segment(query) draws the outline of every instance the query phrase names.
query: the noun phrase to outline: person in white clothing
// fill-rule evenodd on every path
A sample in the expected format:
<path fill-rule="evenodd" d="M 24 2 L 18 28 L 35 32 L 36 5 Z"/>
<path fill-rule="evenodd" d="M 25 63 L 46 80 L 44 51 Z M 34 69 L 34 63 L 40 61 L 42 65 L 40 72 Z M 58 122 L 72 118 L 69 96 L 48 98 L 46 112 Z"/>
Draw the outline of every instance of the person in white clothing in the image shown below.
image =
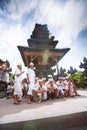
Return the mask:
<path fill-rule="evenodd" d="M 27 82 L 25 78 L 22 82 L 22 91 L 23 95 L 21 96 L 26 97 L 27 97 L 27 95 L 28 87 Z"/>
<path fill-rule="evenodd" d="M 15 76 L 14 85 L 14 104 L 19 104 L 18 99 L 20 99 L 21 101 L 22 93 L 22 73 L 23 75 L 24 71 L 22 71 L 22 65 L 21 64 L 17 64 L 17 68 L 15 72 Z"/>
<path fill-rule="evenodd" d="M 64 97 L 64 89 L 63 91 L 64 86 L 62 77 L 59 77 L 57 82 L 56 83 L 58 88 L 59 94 L 60 97 Z"/>
<path fill-rule="evenodd" d="M 40 103 L 43 101 L 41 100 L 46 100 L 47 98 L 47 85 L 46 87 L 43 83 L 43 80 L 41 79 L 40 78 L 36 87 L 35 85 L 35 88 L 33 90 L 35 102 Z"/>
<path fill-rule="evenodd" d="M 38 90 L 38 82 L 39 84 L 38 79 L 39 81 L 38 77 L 35 77 L 34 88 L 32 89 L 37 90 Z"/>
<path fill-rule="evenodd" d="M 58 88 L 54 80 L 52 79 L 54 78 L 50 78 L 49 80 L 49 84 L 47 85 L 48 93 L 48 100 L 49 98 L 53 99 L 58 97 L 59 93 Z"/>
<path fill-rule="evenodd" d="M 14 87 L 14 83 L 13 82 L 8 84 L 6 93 L 7 99 L 9 99 L 13 97 Z"/>
<path fill-rule="evenodd" d="M 27 93 L 28 97 L 28 102 L 30 105 L 32 96 L 32 91 L 34 87 L 35 77 L 34 67 L 34 63 L 30 62 L 29 67 L 27 70 L 27 77 L 29 88 Z"/>
<path fill-rule="evenodd" d="M 80 96 L 77 92 L 77 90 L 74 82 L 72 78 L 68 77 L 67 80 L 69 88 L 69 96 Z"/>

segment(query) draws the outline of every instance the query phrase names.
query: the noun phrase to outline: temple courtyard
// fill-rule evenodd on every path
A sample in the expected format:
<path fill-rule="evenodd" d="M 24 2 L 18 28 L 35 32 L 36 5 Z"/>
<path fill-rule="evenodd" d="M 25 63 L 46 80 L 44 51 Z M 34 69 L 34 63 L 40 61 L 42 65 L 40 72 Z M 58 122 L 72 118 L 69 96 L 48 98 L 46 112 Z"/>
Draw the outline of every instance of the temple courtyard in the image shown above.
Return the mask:
<path fill-rule="evenodd" d="M 61 98 L 52 100 L 48 100 L 38 104 L 38 103 L 33 102 L 32 104 L 27 104 L 27 99 L 23 97 L 23 101 L 19 104 L 21 105 L 15 105 L 13 104 L 13 100 L 12 98 L 7 100 L 8 99 L 4 98 L 0 99 L 0 130 L 9 130 L 13 129 L 24 130 L 24 126 L 28 124 L 32 124 L 38 127 L 37 130 L 50 130 L 54 129 L 57 130 L 57 129 L 61 130 L 65 129 L 76 130 L 83 130 L 87 129 L 87 90 L 78 90 L 78 94 L 80 94 L 80 96 L 70 97 Z M 30 128 L 29 130 L 35 130 L 31 128 Z M 26 127 L 25 130 L 27 130 Z"/>

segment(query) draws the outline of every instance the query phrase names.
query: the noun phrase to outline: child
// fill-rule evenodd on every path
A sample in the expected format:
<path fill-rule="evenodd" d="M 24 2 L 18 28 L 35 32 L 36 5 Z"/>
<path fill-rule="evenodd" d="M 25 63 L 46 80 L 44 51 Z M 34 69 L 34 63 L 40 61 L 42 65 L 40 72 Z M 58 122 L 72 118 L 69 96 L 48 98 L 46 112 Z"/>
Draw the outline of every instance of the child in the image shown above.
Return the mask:
<path fill-rule="evenodd" d="M 7 87 L 6 96 L 7 94 L 7 99 L 10 99 L 13 95 L 14 87 L 14 83 L 12 82 L 13 83 L 9 83 Z"/>

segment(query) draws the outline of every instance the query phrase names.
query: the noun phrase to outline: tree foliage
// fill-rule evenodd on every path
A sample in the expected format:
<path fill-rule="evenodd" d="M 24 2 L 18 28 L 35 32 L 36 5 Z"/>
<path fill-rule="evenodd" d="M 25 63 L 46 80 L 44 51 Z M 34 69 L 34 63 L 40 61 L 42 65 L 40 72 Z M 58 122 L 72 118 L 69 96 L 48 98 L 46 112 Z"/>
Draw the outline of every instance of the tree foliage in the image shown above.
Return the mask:
<path fill-rule="evenodd" d="M 84 84 L 83 75 L 82 71 L 77 71 L 73 77 L 73 78 L 75 82 L 78 87 L 84 87 Z"/>
<path fill-rule="evenodd" d="M 83 74 L 83 81 L 84 87 L 87 87 L 87 58 L 85 56 L 82 63 L 81 61 L 79 68 L 80 67 L 82 69 L 84 69 Z"/>
<path fill-rule="evenodd" d="M 83 88 L 86 88 L 87 86 L 87 59 L 85 56 L 82 62 L 81 62 L 79 67 L 82 69 L 85 69 L 82 71 L 78 71 L 74 68 L 71 66 L 67 73 L 72 77 L 75 82 L 76 86 Z"/>
<path fill-rule="evenodd" d="M 13 73 L 9 73 L 9 82 L 12 83 L 14 82 L 14 74 Z"/>
<path fill-rule="evenodd" d="M 63 77 L 67 76 L 66 69 L 61 67 L 60 66 L 59 73 L 59 77 Z"/>
<path fill-rule="evenodd" d="M 80 66 L 81 70 L 83 68 L 84 69 L 83 73 L 86 78 L 87 76 L 87 58 L 85 56 L 82 63 L 81 61 L 79 68 Z"/>
<path fill-rule="evenodd" d="M 70 74 L 75 74 L 77 71 L 77 69 L 72 67 L 71 65 L 67 73 Z"/>

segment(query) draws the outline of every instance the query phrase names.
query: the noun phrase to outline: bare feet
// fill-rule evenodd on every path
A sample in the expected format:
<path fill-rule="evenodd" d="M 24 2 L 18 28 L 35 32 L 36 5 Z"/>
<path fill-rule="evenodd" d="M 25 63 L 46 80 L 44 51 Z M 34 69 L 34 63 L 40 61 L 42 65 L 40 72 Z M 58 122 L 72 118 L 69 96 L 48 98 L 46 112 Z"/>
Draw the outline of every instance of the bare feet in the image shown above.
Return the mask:
<path fill-rule="evenodd" d="M 37 103 L 41 103 L 42 101 L 43 100 L 39 99 L 35 102 Z"/>
<path fill-rule="evenodd" d="M 32 104 L 32 102 L 30 101 L 26 102 L 29 104 Z"/>
<path fill-rule="evenodd" d="M 15 105 L 19 105 L 20 103 L 16 101 L 14 101 L 14 103 Z"/>

